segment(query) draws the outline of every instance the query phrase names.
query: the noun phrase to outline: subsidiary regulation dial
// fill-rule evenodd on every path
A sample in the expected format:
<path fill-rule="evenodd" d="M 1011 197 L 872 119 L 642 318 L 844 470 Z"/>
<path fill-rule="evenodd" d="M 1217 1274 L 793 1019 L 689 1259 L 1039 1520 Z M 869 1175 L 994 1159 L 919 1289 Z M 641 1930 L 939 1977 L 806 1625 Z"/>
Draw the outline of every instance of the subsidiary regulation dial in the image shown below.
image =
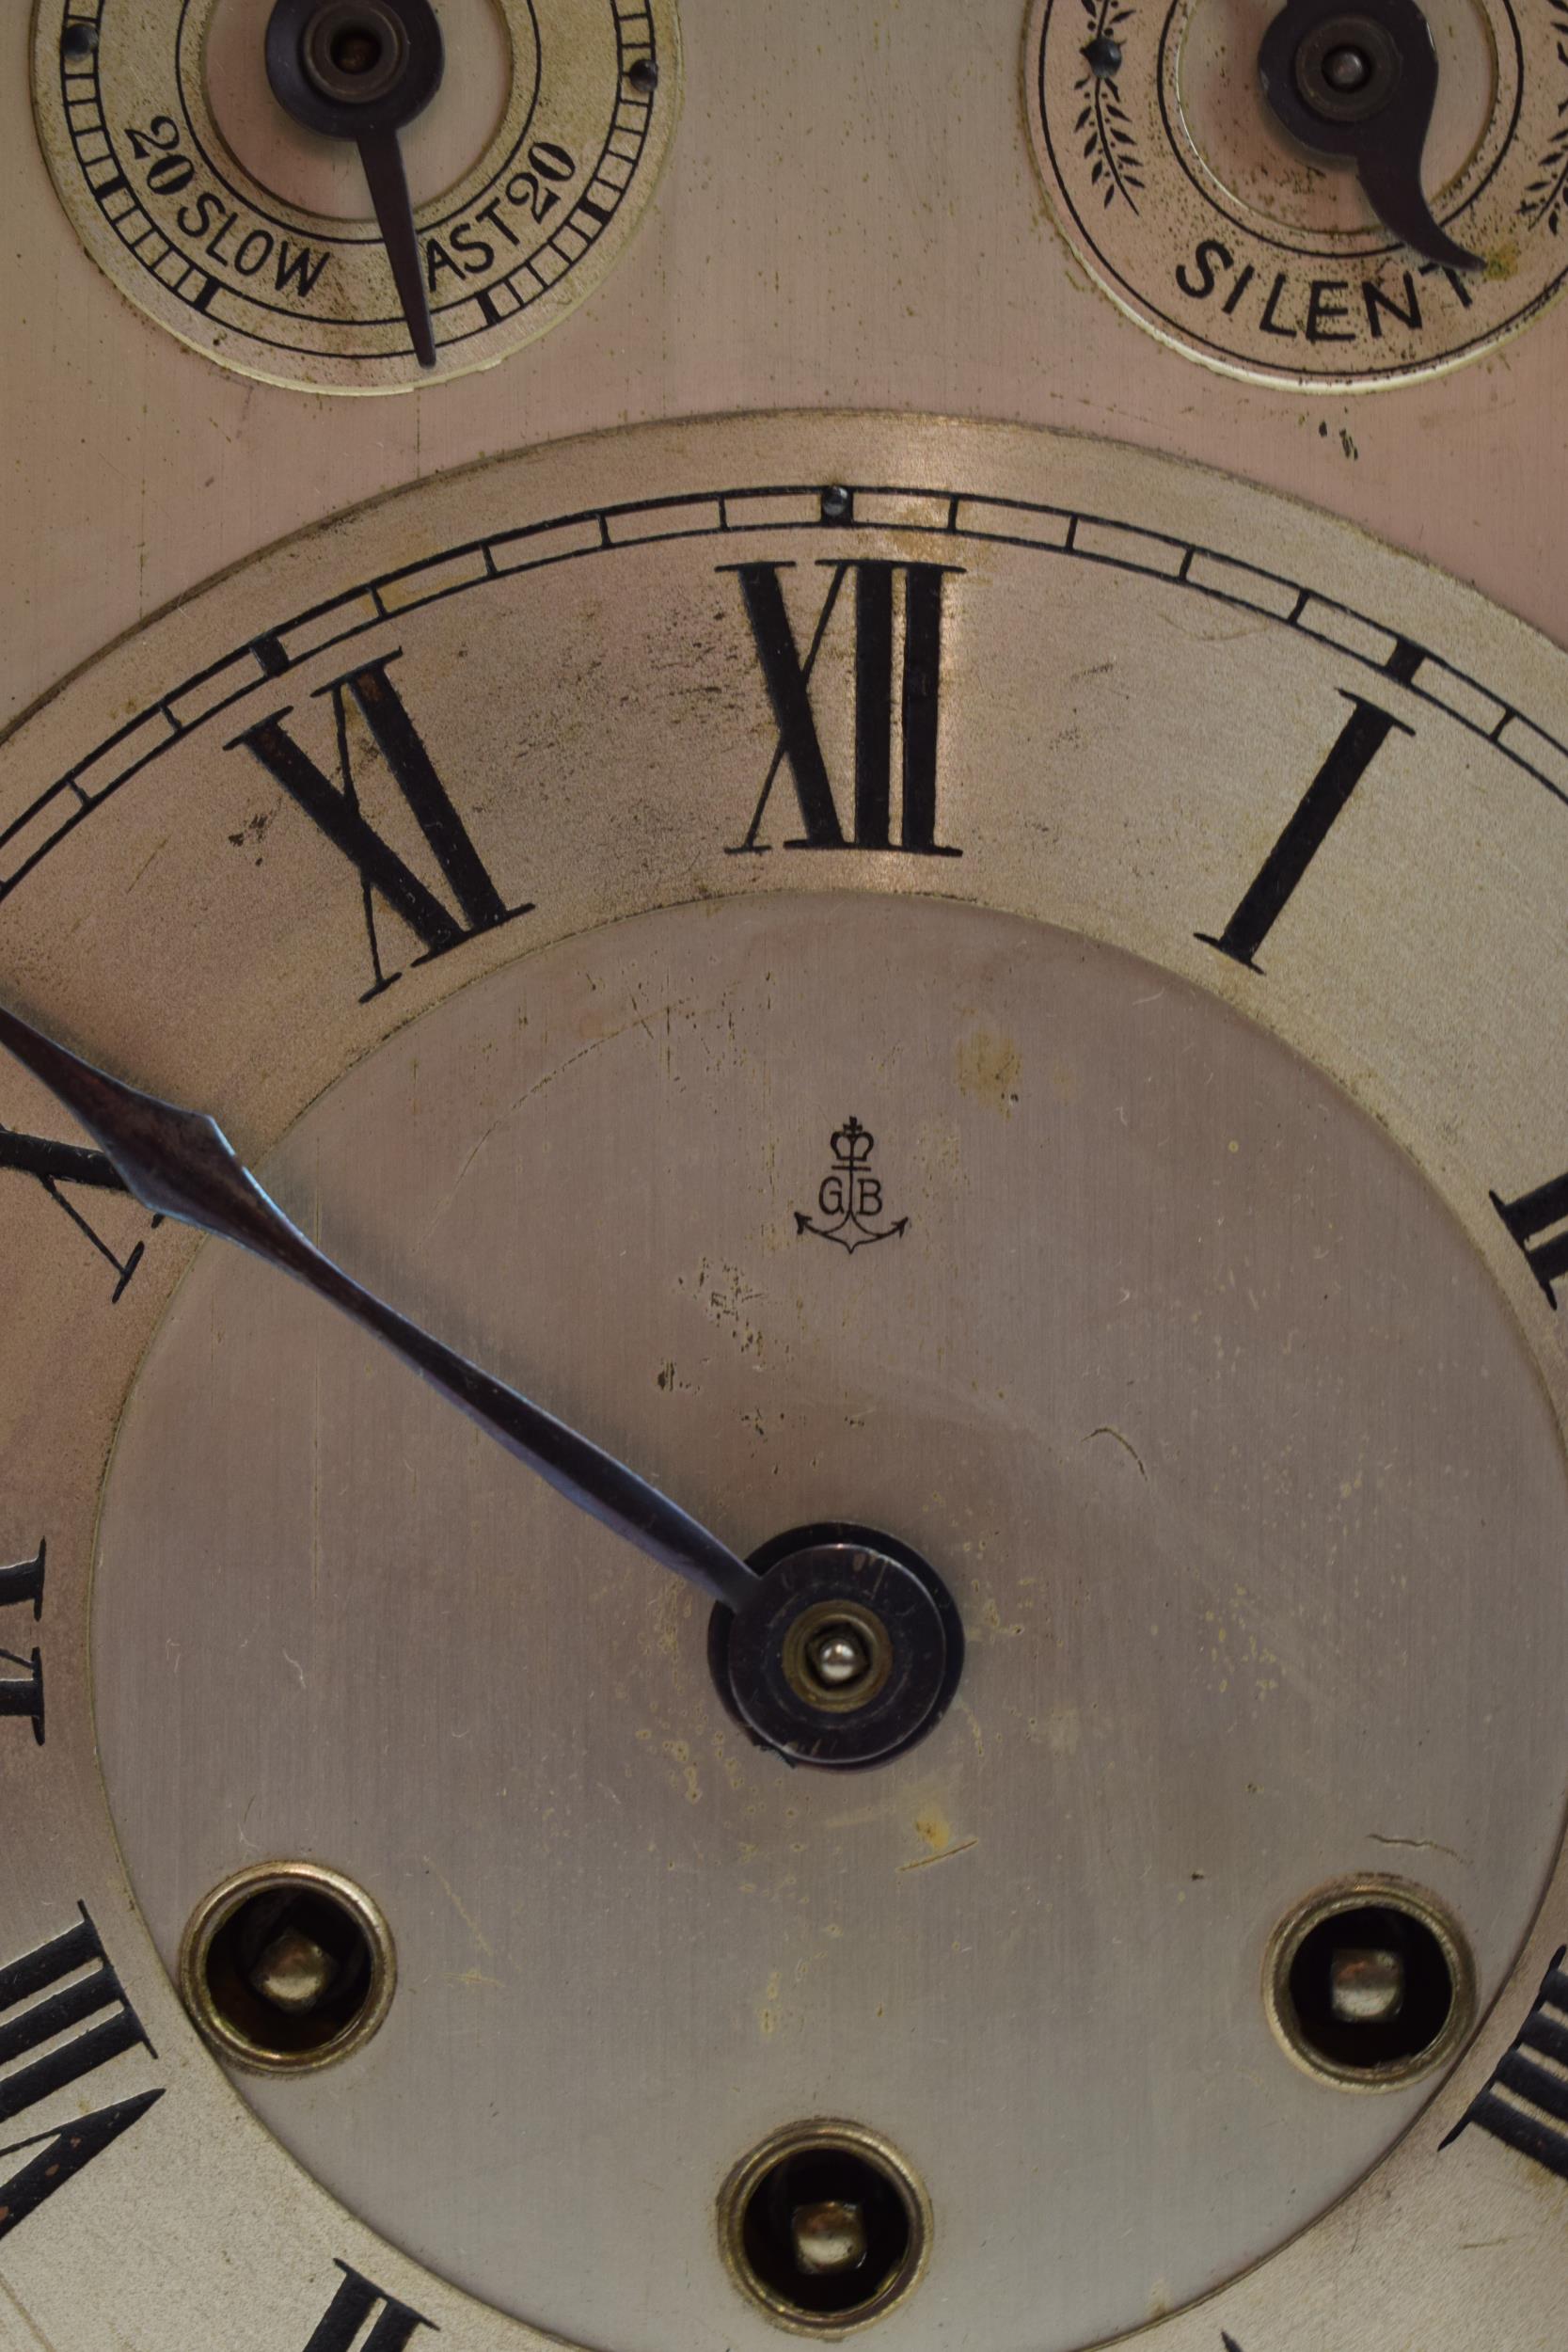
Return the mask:
<path fill-rule="evenodd" d="M 1541 0 L 1033 0 L 1024 47 L 1025 104 L 1036 158 L 1060 230 L 1097 283 L 1142 326 L 1208 364 L 1250 378 L 1330 391 L 1373 388 L 1422 377 L 1490 350 L 1538 315 L 1560 289 L 1568 262 L 1563 228 L 1568 173 L 1568 18 Z"/>
<path fill-rule="evenodd" d="M 675 0 L 444 0 L 434 13 L 445 62 L 423 73 L 411 0 L 40 0 L 33 35 L 34 95 L 40 138 L 60 199 L 89 253 L 130 301 L 195 349 L 250 377 L 323 391 L 389 391 L 492 365 L 554 325 L 600 282 L 625 247 L 657 182 L 677 111 L 680 77 Z"/>

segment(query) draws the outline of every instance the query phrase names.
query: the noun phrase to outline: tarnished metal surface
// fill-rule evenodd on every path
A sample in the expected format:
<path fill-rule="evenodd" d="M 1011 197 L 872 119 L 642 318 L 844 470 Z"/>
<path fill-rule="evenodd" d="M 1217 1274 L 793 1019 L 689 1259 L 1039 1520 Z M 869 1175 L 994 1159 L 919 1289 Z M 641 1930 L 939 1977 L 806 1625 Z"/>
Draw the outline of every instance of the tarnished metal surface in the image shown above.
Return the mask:
<path fill-rule="evenodd" d="M 695 1617 L 443 1427 L 431 1402 L 121 1197 L 20 1171 L 0 1135 L 0 2344 L 6 2352 L 515 2352 L 559 2326 L 603 2351 L 761 2352 L 784 2340 L 725 2274 L 716 2202 L 730 2167 L 808 2106 L 887 2133 L 934 2197 L 931 2261 L 888 2344 L 1076 2344 L 1146 2324 L 1162 2352 L 1560 2352 L 1568 2141 L 1539 2098 L 1562 2097 L 1568 1896 L 1555 1872 L 1562 1757 L 1562 1321 L 1524 1248 L 1558 1229 L 1520 1207 L 1565 1168 L 1560 306 L 1453 371 L 1452 327 L 1522 314 L 1551 281 L 1560 247 L 1556 8 L 1431 0 L 1443 65 L 1430 178 L 1500 201 L 1538 124 L 1514 251 L 1374 399 L 1259 382 L 1197 365 L 1118 310 L 1045 199 L 1030 127 L 1042 14 L 1021 0 L 681 0 L 680 119 L 618 264 L 551 330 L 499 367 L 390 400 L 324 400 L 199 356 L 132 307 L 88 258 L 48 172 L 32 113 L 28 11 L 13 9 L 1 89 L 0 410 L 8 459 L 0 711 L 10 717 L 165 607 L 0 749 L 0 991 L 126 1074 L 222 1116 L 359 1268 L 623 1443 L 743 1543 L 816 1508 L 829 1470 L 888 1518 L 918 1497 L 921 1541 L 952 1541 L 973 1672 L 923 1749 L 863 1779 L 863 1809 L 713 1720 Z M 743 847 L 779 731 L 736 573 L 778 564 L 802 654 L 841 563 L 905 566 L 893 596 L 900 656 L 911 564 L 956 566 L 942 590 L 938 845 L 959 857 L 791 852 L 786 767 L 761 858 Z M 227 2075 L 180 2006 L 170 1973 L 190 1908 L 227 1870 L 316 1849 L 387 1902 L 406 1965 L 386 2030 L 345 2065 L 303 2082 Z M 1271 1933 L 1318 1887 L 1393 1873 L 1441 1899 L 1474 1939 L 1481 2023 L 1453 2074 L 1358 2098 L 1309 2080 L 1271 2034 L 1263 2003 Z M 372 958 L 359 881 L 243 747 L 224 748 L 277 712 L 335 783 L 336 713 L 325 689 L 364 659 L 399 689 L 507 906 L 531 909 L 430 961 L 378 900 Z M 1251 73 L 1272 0 L 1122 9 L 1130 59 L 1180 25 L 1183 144 L 1218 232 L 1324 249 L 1316 323 L 1369 318 L 1354 185 L 1283 169 Z M 189 96 L 235 183 L 366 236 L 365 198 L 342 160 L 291 141 L 251 78 L 264 0 L 185 11 L 207 73 Z M 435 208 L 501 134 L 519 86 L 494 0 L 439 0 L 467 63 L 408 138 L 417 202 Z M 1237 918 L 1359 694 L 1394 722 L 1259 952 L 1256 971 L 1210 943 Z M 852 834 L 855 574 L 823 639 L 812 699 L 846 834 Z M 596 427 L 784 406 L 970 414 L 1138 445 L 843 414 L 666 427 L 448 471 Z M 410 869 L 438 886 L 358 706 L 346 712 L 364 806 Z M 1225 319 L 1233 365 L 1307 343 L 1310 281 L 1263 354 L 1253 279 Z M 102 1997 L 103 2063 L 66 2081 L 56 1998 Z M 0 1123 L 55 1152 L 71 1138 L 13 1069 L 0 1072 Z M 837 1137 L 852 1116 L 874 1139 L 880 1205 L 844 1185 Z M 1152 216 L 1123 257 L 1135 297 L 1180 259 Z M 512 1601 L 580 1557 L 580 1599 L 537 1623 Z M 202 583 L 328 515 L 414 483 L 428 486 Z M 123 1403 L 154 1347 L 109 1489 L 96 1622 L 97 1510 Z M 466 1085 L 422 1041 L 489 1036 Z M 1490 605 L 1345 527 L 1424 555 L 1485 592 Z M 17 2220 L 17 2181 L 84 2165 Z M 109 0 L 116 23 L 156 24 L 153 0 Z"/>
<path fill-rule="evenodd" d="M 788 1526 L 848 1516 L 912 1541 L 948 1580 L 967 1624 L 967 1670 L 943 1726 L 905 1758 L 858 1776 L 789 1769 L 736 1730 L 706 1677 L 707 1605 L 560 1501 L 306 1295 L 233 1252 L 204 1251 L 131 1399 L 105 1499 L 95 1624 L 103 1768 L 133 1883 L 167 1961 L 204 1889 L 249 1853 L 309 1852 L 374 1889 L 398 1940 L 404 1989 L 379 2041 L 353 2071 L 250 2091 L 271 2127 L 355 2212 L 483 2299 L 576 2341 L 649 2352 L 675 2339 L 767 2344 L 714 2273 L 712 2184 L 773 2124 L 838 2112 L 883 2129 L 922 2170 L 937 2218 L 927 2281 L 885 2335 L 928 2346 L 945 2312 L 980 2309 L 995 2352 L 1071 2352 L 1219 2284 L 1347 2188 L 1406 2126 L 1420 2098 L 1326 2096 L 1272 2042 L 1259 1958 L 1277 1918 L 1321 1882 L 1395 1858 L 1462 1913 L 1491 1998 L 1527 1933 L 1568 1787 L 1568 1482 L 1528 1355 L 1462 1234 L 1383 1138 L 1260 1034 L 1141 962 L 985 912 L 821 894 L 665 913 L 518 962 L 402 1031 L 305 1119 L 268 1169 L 274 1187 L 341 1253 L 636 1464 L 747 1551 Z M 794 1226 L 852 1109 L 907 1232 L 848 1259 Z M 1506 1613 L 1477 1561 L 1509 1559 Z"/>
<path fill-rule="evenodd" d="M 277 537 L 384 490 L 495 452 L 624 421 L 783 405 L 959 412 L 1100 433 L 1211 463 L 1325 507 L 1437 562 L 1552 633 L 1568 595 L 1568 552 L 1542 476 L 1559 448 L 1564 316 L 1549 312 L 1502 353 L 1386 401 L 1307 396 L 1216 377 L 1138 331 L 1088 279 L 1057 235 L 1031 152 L 1024 103 L 1024 0 L 969 0 L 958 22 L 949 0 L 794 0 L 788 8 L 683 0 L 684 92 L 667 168 L 628 252 L 586 305 L 503 368 L 389 402 L 321 405 L 214 370 L 128 310 L 86 254 L 55 193 L 33 130 L 23 11 L 8 12 L 10 71 L 0 77 L 9 233 L 0 244 L 0 398 L 8 452 L 8 624 L 0 645 L 0 710 L 16 712 L 138 620 Z M 1237 1 L 1238 107 L 1257 104 L 1240 36 L 1259 37 L 1268 0 Z M 1462 150 L 1487 110 L 1455 90 Z"/>
<path fill-rule="evenodd" d="M 1548 2116 L 1532 2157 L 1508 2142 L 1524 2065 L 1549 2063 L 1561 1942 L 1564 1358 L 1544 1188 L 1560 1168 L 1562 725 L 1564 657 L 1473 595 L 1319 516 L 1134 451 L 998 427 L 800 416 L 609 436 L 434 483 L 232 576 L 111 654 L 15 735 L 0 761 L 7 848 L 0 986 L 75 1044 L 168 1096 L 208 1105 L 353 1269 L 635 1458 L 743 1547 L 824 1511 L 881 1522 L 938 1558 L 964 1609 L 972 1670 L 938 1733 L 851 1790 L 769 1765 L 717 1713 L 695 1615 L 286 1289 L 192 1248 L 114 1196 L 8 1174 L 0 1339 L 8 1649 L 43 1648 L 48 1740 L 2 1720 L 11 1809 L 2 1965 L 92 1925 L 143 2036 L 10 2124 L 15 2137 L 141 2101 L 118 2137 L 0 2242 L 17 2345 L 299 2346 L 424 2320 L 481 2352 L 556 2328 L 594 2344 L 762 2347 L 775 2338 L 722 2273 L 714 2208 L 727 2170 L 773 2128 L 831 2113 L 887 2134 L 932 2196 L 931 2267 L 882 2332 L 914 2346 L 983 2320 L 999 2344 L 1075 2345 L 1157 2316 L 1170 2352 L 1313 2352 L 1338 2336 L 1546 2352 L 1560 2327 L 1562 2180 Z M 314 1851 L 385 1906 L 403 1964 L 388 2022 L 359 2057 L 300 2082 L 226 2078 L 182 2015 L 169 1974 L 190 1909 L 232 1868 Z M 1370 2099 L 1308 2080 L 1268 2029 L 1263 1964 L 1277 1922 L 1328 1880 L 1390 1871 L 1439 1898 L 1475 1947 L 1484 2019 L 1447 2080 Z M 447 910 L 411 931 L 278 778 L 278 728 L 338 792 L 346 742 L 360 814 Z M 392 702 L 416 727 L 505 918 L 482 923 L 421 834 Z M 783 763 L 770 579 L 802 661 L 832 817 Z M 1348 741 L 1357 778 L 1291 887 L 1260 912 L 1257 887 L 1316 778 Z M 0 1122 L 64 1142 L 46 1096 L 7 1067 Z M 877 681 L 887 682 L 889 846 L 878 837 Z M 96 1515 L 121 1402 L 150 1355 Z"/>

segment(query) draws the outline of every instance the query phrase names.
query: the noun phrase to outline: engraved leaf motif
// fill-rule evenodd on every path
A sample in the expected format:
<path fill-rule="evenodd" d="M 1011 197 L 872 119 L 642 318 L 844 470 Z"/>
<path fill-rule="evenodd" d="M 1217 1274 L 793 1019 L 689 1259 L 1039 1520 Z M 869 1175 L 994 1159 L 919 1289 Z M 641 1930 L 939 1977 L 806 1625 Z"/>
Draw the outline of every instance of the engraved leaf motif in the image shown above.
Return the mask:
<path fill-rule="evenodd" d="M 1122 28 L 1131 24 L 1138 12 L 1132 0 L 1083 0 L 1092 32 L 1083 50 L 1086 68 L 1072 86 L 1084 102 L 1074 123 L 1074 135 L 1084 137 L 1083 153 L 1091 166 L 1090 185 L 1101 187 L 1107 210 L 1119 199 L 1136 215 L 1135 194 L 1143 193 L 1142 161 L 1132 119 L 1122 100 L 1117 78 L 1122 61 Z"/>
<path fill-rule="evenodd" d="M 1562 99 L 1558 105 L 1560 127 L 1537 160 L 1534 178 L 1527 184 L 1516 215 L 1533 228 L 1544 221 L 1549 232 L 1556 237 L 1568 204 L 1568 128 L 1563 127 L 1563 118 L 1568 117 L 1568 98 Z M 1559 63 L 1568 71 L 1568 12 L 1558 0 L 1553 0 L 1551 24 L 1557 37 L 1556 53 Z"/>

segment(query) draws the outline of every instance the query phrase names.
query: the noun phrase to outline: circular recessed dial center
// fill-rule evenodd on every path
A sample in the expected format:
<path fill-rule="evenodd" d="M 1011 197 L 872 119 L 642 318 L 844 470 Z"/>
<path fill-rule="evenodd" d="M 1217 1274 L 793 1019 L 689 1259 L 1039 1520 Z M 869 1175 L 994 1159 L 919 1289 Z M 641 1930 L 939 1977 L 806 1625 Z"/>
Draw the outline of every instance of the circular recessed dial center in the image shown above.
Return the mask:
<path fill-rule="evenodd" d="M 874 1771 L 793 1771 L 727 1713 L 708 1668 L 709 1605 L 557 1497 L 328 1309 L 237 1252 L 204 1248 L 158 1332 L 127 1409 L 103 1506 L 93 1642 L 102 1764 L 135 1889 L 171 1972 L 198 1907 L 247 1867 L 285 1856 L 344 1874 L 388 1922 L 398 1987 L 374 2040 L 323 2073 L 238 2074 L 242 2092 L 309 2170 L 380 2232 L 485 2300 L 559 2334 L 631 2352 L 777 2342 L 768 2305 L 839 2245 L 870 2194 L 841 2169 L 794 2178 L 779 2211 L 720 2191 L 777 2134 L 829 2117 L 895 2151 L 929 2203 L 920 2278 L 877 2325 L 889 2345 L 935 2343 L 947 2313 L 982 2311 L 992 2352 L 1070 2352 L 1203 2294 L 1306 2225 L 1390 2149 L 1440 2076 L 1409 2043 L 1431 1975 L 1418 1927 L 1452 1941 L 1467 2000 L 1488 2003 L 1514 1960 L 1558 1846 L 1568 1766 L 1568 1475 L 1542 1387 L 1491 1280 L 1409 1160 L 1311 1068 L 1212 999 L 1120 953 L 1024 921 L 934 902 L 777 896 L 650 914 L 539 951 L 413 1022 L 324 1095 L 265 1165 L 274 1194 L 351 1272 L 633 1464 L 742 1552 L 827 1521 L 880 1531 L 931 1564 L 963 1620 L 963 1678 L 936 1726 Z M 801 1671 L 833 1676 L 872 1631 L 845 1610 L 804 1629 Z M 863 1244 L 833 1238 L 844 1165 L 861 1175 Z"/>
<path fill-rule="evenodd" d="M 373 223 L 373 213 L 362 167 L 352 144 L 309 132 L 284 113 L 257 67 L 275 0 L 216 0 L 206 36 L 204 81 L 208 104 L 226 147 L 260 186 L 302 211 L 341 222 Z M 451 65 L 430 104 L 400 134 L 404 163 L 414 206 L 430 206 L 460 184 L 482 160 L 512 108 L 515 73 L 528 91 L 537 91 L 540 54 L 531 19 L 503 13 L 498 0 L 440 0 L 439 28 Z M 395 42 L 372 50 L 369 17 L 358 47 L 352 42 L 353 25 L 336 30 L 324 22 L 325 66 L 345 76 L 354 68 L 369 79 L 395 60 Z"/>
<path fill-rule="evenodd" d="M 1311 237 L 1368 238 L 1378 226 L 1355 174 L 1291 146 L 1262 97 L 1256 70 L 1259 35 L 1270 15 L 1243 0 L 1195 0 L 1185 15 L 1175 69 L 1180 100 L 1179 125 L 1197 167 L 1211 179 L 1217 199 L 1254 217 L 1259 232 L 1285 229 Z M 1423 0 L 1438 64 L 1436 95 L 1423 159 L 1422 180 L 1439 210 L 1483 152 L 1498 93 L 1498 67 L 1492 29 L 1481 0 Z M 1386 105 L 1390 61 L 1374 20 L 1358 26 L 1353 7 L 1324 22 L 1318 39 L 1303 43 L 1295 61 L 1297 82 L 1322 104 L 1338 101 L 1341 119 Z"/>

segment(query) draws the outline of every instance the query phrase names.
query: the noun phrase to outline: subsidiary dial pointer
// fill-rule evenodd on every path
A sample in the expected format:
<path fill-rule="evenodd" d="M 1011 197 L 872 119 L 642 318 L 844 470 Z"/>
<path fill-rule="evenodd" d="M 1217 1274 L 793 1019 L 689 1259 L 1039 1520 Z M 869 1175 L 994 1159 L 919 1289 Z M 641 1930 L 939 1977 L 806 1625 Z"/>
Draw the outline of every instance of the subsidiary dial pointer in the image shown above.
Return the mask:
<path fill-rule="evenodd" d="M 1281 126 L 1298 145 L 1329 162 L 1354 167 L 1366 196 L 1386 228 L 1430 262 L 1448 268 L 1472 270 L 1482 267 L 1481 258 L 1458 245 L 1435 221 L 1422 186 L 1421 162 L 1438 89 L 1438 57 L 1427 19 L 1416 0 L 1361 0 L 1350 9 L 1339 0 L 1289 0 L 1266 29 L 1258 58 L 1262 94 Z"/>
<path fill-rule="evenodd" d="M 265 51 L 268 77 L 278 103 L 302 127 L 331 137 L 352 140 L 358 150 L 402 308 L 421 369 L 433 369 L 437 356 L 399 134 L 424 110 L 441 84 L 444 63 L 443 39 L 430 0 L 277 0 L 267 26 Z"/>

